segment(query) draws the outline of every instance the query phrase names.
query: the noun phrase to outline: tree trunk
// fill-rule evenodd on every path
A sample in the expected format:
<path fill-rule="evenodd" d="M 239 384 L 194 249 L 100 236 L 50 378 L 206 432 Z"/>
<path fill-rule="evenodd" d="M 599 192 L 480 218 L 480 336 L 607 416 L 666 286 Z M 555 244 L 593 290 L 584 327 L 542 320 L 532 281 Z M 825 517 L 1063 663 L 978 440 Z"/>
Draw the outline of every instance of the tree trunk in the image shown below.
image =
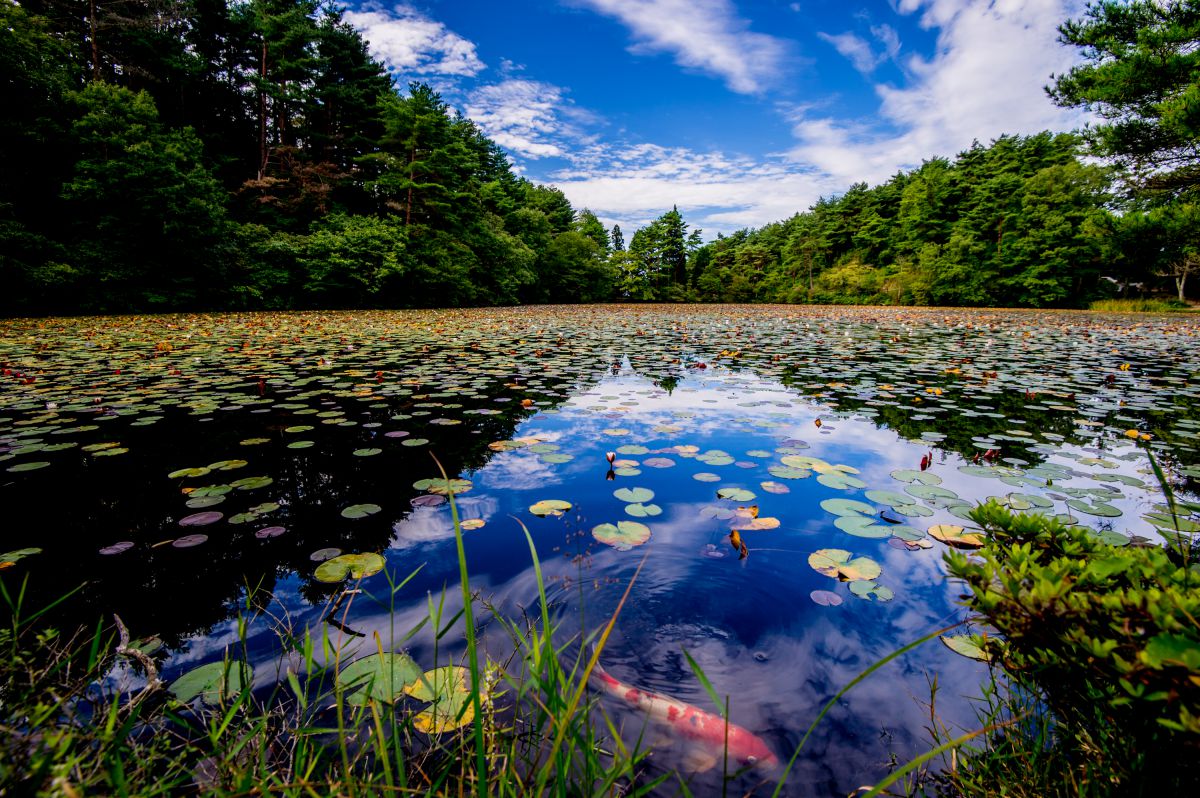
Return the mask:
<path fill-rule="evenodd" d="M 93 81 L 100 81 L 100 67 L 99 52 L 97 36 L 97 24 L 95 0 L 89 0 L 89 17 L 91 45 Z"/>
<path fill-rule="evenodd" d="M 267 59 L 268 47 L 267 42 L 263 38 L 261 53 L 259 96 L 259 160 L 258 179 L 262 180 L 265 176 L 267 161 L 267 107 L 266 94 L 264 89 L 267 70 Z"/>
<path fill-rule="evenodd" d="M 407 191 L 405 217 L 405 227 L 409 226 L 411 222 L 411 216 L 413 196 L 413 189 L 412 184 L 414 172 L 413 165 L 415 161 L 415 148 L 410 148 L 409 175 L 409 184 Z"/>

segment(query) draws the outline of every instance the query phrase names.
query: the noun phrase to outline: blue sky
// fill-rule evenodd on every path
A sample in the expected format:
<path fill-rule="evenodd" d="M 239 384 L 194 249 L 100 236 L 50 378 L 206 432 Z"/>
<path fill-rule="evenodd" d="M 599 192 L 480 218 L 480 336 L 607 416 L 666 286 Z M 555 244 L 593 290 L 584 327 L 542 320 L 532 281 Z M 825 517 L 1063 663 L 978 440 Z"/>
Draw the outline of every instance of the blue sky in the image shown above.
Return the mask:
<path fill-rule="evenodd" d="M 354 0 L 346 14 L 401 83 L 426 81 L 507 150 L 520 174 L 563 189 L 576 208 L 589 207 L 608 224 L 619 223 L 627 234 L 677 204 L 691 226 L 703 228 L 705 237 L 786 218 L 860 180 L 874 185 L 933 156 L 953 156 L 977 139 L 984 143 L 1001 134 L 1074 129 L 1085 120 L 1078 112 L 1055 108 L 1043 93 L 1052 73 L 1061 73 L 1078 61 L 1078 53 L 1057 43 L 1056 25 L 1083 11 L 1077 0 L 879 0 L 855 5 L 829 0 L 414 0 L 398 3 Z"/>

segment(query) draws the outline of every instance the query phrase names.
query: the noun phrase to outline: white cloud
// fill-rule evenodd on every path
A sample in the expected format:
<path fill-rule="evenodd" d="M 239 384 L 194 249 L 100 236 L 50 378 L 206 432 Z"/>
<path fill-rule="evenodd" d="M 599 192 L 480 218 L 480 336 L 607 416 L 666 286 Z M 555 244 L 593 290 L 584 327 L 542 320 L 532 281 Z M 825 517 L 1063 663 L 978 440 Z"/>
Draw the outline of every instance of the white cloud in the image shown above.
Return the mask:
<path fill-rule="evenodd" d="M 470 92 L 464 105 L 466 114 L 480 126 L 487 135 L 508 151 L 531 159 L 567 156 L 571 149 L 588 141 L 588 136 L 580 127 L 580 123 L 595 123 L 595 117 L 574 107 L 563 89 L 552 84 L 514 77 L 497 84 L 482 86 Z"/>
<path fill-rule="evenodd" d="M 445 76 L 468 77 L 476 75 L 486 67 L 478 57 L 474 43 L 449 30 L 441 23 L 426 17 L 409 5 L 396 3 L 389 11 L 379 4 L 370 3 L 357 10 L 348 10 L 342 13 L 345 21 L 362 32 L 369 45 L 371 53 L 378 58 L 391 70 L 405 76 Z"/>
<path fill-rule="evenodd" d="M 631 31 L 636 41 L 630 50 L 635 53 L 671 52 L 679 65 L 722 77 L 730 90 L 745 94 L 759 93 L 779 77 L 788 50 L 782 40 L 749 30 L 749 22 L 738 16 L 731 0 L 571 0 L 576 4 L 617 19 Z"/>
<path fill-rule="evenodd" d="M 855 69 L 864 75 L 872 72 L 881 60 L 873 51 L 869 43 L 855 34 L 850 32 L 834 35 L 821 32 L 818 36 L 833 46 L 838 53 L 850 60 Z"/>
<path fill-rule="evenodd" d="M 844 187 L 855 181 L 877 182 L 935 155 L 952 156 L 977 140 L 985 142 L 1002 134 L 1028 134 L 1046 129 L 1067 131 L 1084 121 L 1080 113 L 1055 107 L 1042 91 L 1051 74 L 1064 72 L 1078 60 L 1074 51 L 1057 43 L 1057 25 L 1079 12 L 1079 2 L 1067 0 L 901 0 L 901 13 L 921 13 L 920 25 L 939 30 L 936 52 L 929 60 L 914 55 L 903 64 L 910 79 L 905 87 L 879 83 L 875 88 L 880 101 L 878 121 L 857 122 L 799 115 L 793 130 L 800 143 L 788 153 L 792 161 L 840 179 Z M 875 33 L 886 46 L 889 35 Z"/>
<path fill-rule="evenodd" d="M 818 37 L 831 44 L 840 54 L 849 59 L 856 70 L 865 76 L 870 74 L 877 67 L 885 61 L 895 58 L 899 53 L 901 44 L 898 33 L 887 23 L 870 27 L 871 34 L 882 46 L 882 51 L 876 55 L 871 43 L 851 32 L 834 35 L 818 32 Z"/>
<path fill-rule="evenodd" d="M 611 162 L 599 168 L 573 168 L 551 174 L 551 183 L 563 190 L 574 205 L 592 208 L 606 224 L 619 223 L 628 234 L 677 204 L 692 226 L 704 229 L 706 237 L 785 218 L 811 205 L 822 194 L 839 189 L 818 176 L 806 174 L 781 162 L 761 162 L 716 152 L 701 153 L 683 148 L 663 148 L 651 144 L 624 148 L 595 148 L 608 153 Z"/>

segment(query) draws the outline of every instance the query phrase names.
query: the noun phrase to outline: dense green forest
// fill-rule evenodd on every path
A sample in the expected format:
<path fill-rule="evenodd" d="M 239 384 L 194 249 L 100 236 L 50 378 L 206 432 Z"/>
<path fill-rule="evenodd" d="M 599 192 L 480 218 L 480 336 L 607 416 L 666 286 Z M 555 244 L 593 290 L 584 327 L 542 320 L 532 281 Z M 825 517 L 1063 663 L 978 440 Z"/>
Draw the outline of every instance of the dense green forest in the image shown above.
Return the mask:
<path fill-rule="evenodd" d="M 437 93 L 420 84 L 399 93 L 358 32 L 343 22 L 337 8 L 310 0 L 24 0 L 0 0 L 0 68 L 5 112 L 0 131 L 0 281 L 5 285 L 0 310 L 16 313 L 205 307 L 411 306 L 595 300 L 609 297 L 612 284 L 605 245 L 587 234 L 593 215 L 575 212 L 561 192 L 516 177 L 504 153 L 469 120 L 452 114 Z"/>
<path fill-rule="evenodd" d="M 0 0 L 0 164 L 0 314 L 211 308 L 389 307 L 634 300 L 1078 306 L 1099 297 L 1167 289 L 1182 299 L 1197 257 L 1198 106 L 1197 3 L 1100 3 L 1062 29 L 1064 41 L 1084 49 L 1091 62 L 1057 78 L 1051 94 L 1059 104 L 1091 108 L 1106 121 L 1080 133 L 1006 137 L 947 158 L 937 157 L 878 186 L 855 185 L 788 220 L 704 242 L 675 207 L 625 239 L 586 209 L 575 210 L 561 191 L 519 178 L 502 150 L 425 84 L 400 89 L 335 6 L 307 0 Z"/>

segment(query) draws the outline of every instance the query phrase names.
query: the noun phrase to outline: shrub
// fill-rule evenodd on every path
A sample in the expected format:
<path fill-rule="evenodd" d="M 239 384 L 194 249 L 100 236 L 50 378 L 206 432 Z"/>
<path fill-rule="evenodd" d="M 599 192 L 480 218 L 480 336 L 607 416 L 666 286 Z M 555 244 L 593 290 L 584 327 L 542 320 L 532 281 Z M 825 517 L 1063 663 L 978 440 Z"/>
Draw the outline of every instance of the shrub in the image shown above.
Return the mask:
<path fill-rule="evenodd" d="M 1053 745 L 1081 782 L 1093 785 L 1086 794 L 1147 794 L 1167 788 L 1172 796 L 1200 785 L 1200 770 L 1194 762 L 1200 746 L 1200 571 L 1187 561 L 1189 552 L 1155 547 L 1112 547 L 1091 531 L 1039 515 L 1014 515 L 991 501 L 973 511 L 972 517 L 989 535 L 976 557 L 953 552 L 945 557 L 951 574 L 967 582 L 967 605 L 1002 635 L 985 641 L 993 661 L 1003 666 L 1013 691 L 1041 696 L 1055 717 Z"/>

